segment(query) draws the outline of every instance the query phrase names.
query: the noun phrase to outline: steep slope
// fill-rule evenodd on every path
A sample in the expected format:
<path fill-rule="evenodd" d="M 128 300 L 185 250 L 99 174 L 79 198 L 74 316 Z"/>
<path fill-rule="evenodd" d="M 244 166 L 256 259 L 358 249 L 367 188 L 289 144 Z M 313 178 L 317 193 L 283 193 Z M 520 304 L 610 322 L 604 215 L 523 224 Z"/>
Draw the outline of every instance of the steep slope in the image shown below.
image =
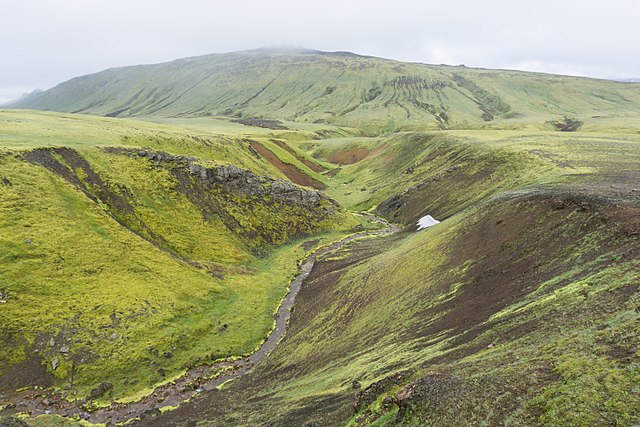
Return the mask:
<path fill-rule="evenodd" d="M 200 420 L 199 425 L 344 425 L 350 421 L 355 425 L 474 425 L 478 423 L 524 425 L 601 425 L 607 423 L 631 424 L 638 419 L 639 395 L 633 391 L 638 379 L 638 260 L 637 221 L 632 229 L 625 221 L 638 215 L 639 206 L 602 205 L 560 193 L 549 195 L 503 199 L 478 210 L 466 212 L 431 229 L 398 242 L 369 242 L 325 260 L 304 285 L 288 336 L 270 359 L 253 373 L 224 390 L 199 399 L 148 425 L 189 425 L 190 420 Z"/>
<path fill-rule="evenodd" d="M 633 134 L 624 134 L 535 132 L 515 131 L 448 131 L 402 133 L 375 138 L 344 138 L 302 142 L 292 144 L 330 167 L 327 193 L 346 207 L 361 210 L 373 209 L 393 221 L 404 224 L 414 224 L 416 220 L 427 214 L 440 218 L 447 218 L 456 212 L 498 192 L 527 185 L 539 185 L 588 181 L 597 186 L 602 194 L 633 190 L 640 179 L 640 152 L 637 145 L 638 137 Z"/>
<path fill-rule="evenodd" d="M 445 173 L 439 179 L 452 185 L 454 197 L 440 197 L 446 186 L 424 191 L 409 198 L 429 210 L 433 199 L 447 219 L 433 227 L 416 233 L 412 221 L 403 233 L 390 238 L 358 242 L 321 260 L 303 286 L 285 338 L 263 365 L 219 391 L 208 392 L 172 412 L 142 421 L 142 425 L 446 425 L 634 425 L 640 418 L 640 397 L 637 388 L 640 363 L 638 318 L 640 271 L 640 181 L 637 137 L 613 141 L 590 138 L 554 141 L 516 138 L 498 143 L 490 135 L 484 145 L 482 136 L 451 145 L 429 135 L 415 135 L 424 152 L 440 151 L 442 157 L 432 159 L 436 172 L 460 164 L 461 159 L 478 161 L 489 170 L 465 188 L 472 205 L 459 204 L 465 186 Z M 547 159 L 533 175 L 535 181 L 545 174 L 552 183 L 530 185 L 529 168 L 519 166 L 523 156 L 532 166 L 538 165 L 540 144 L 544 144 Z M 492 172 L 490 161 L 492 152 L 503 159 L 503 168 L 514 162 L 513 176 L 522 175 L 523 181 Z M 415 216 L 401 211 L 396 218 L 409 222 Z M 440 150 L 452 146 L 461 156 Z M 482 193 L 477 190 L 494 186 L 494 191 Z M 392 144 L 387 162 L 395 151 Z"/>
<path fill-rule="evenodd" d="M 509 71 L 499 71 L 406 63 L 339 52 L 333 53 L 304 50 L 255 50 L 182 59 L 168 63 L 111 69 L 102 72 L 73 79 L 15 104 L 15 108 L 30 108 L 123 117 L 141 116 L 186 117 L 213 115 L 290 120 L 357 127 L 372 133 L 405 129 L 444 129 L 489 127 L 518 128 L 528 127 L 567 130 L 600 128 L 613 125 L 617 128 L 638 129 L 637 114 L 640 110 L 640 85 L 589 79 Z"/>
<path fill-rule="evenodd" d="M 273 312 L 285 295 L 298 261 L 314 246 L 350 232 L 358 223 L 334 201 L 314 190 L 252 171 L 279 171 L 249 150 L 247 142 L 166 127 L 153 128 L 149 124 L 75 116 L 10 112 L 0 114 L 5 122 L 0 131 L 9 136 L 0 154 L 0 334 L 0 396 L 11 399 L 24 387 L 53 387 L 69 399 L 127 399 L 149 393 L 155 385 L 168 381 L 195 365 L 253 352 L 274 326 Z M 179 154 L 187 150 L 202 157 Z M 26 125 L 30 131 L 12 132 Z M 300 243 L 312 239 L 310 246 Z"/>

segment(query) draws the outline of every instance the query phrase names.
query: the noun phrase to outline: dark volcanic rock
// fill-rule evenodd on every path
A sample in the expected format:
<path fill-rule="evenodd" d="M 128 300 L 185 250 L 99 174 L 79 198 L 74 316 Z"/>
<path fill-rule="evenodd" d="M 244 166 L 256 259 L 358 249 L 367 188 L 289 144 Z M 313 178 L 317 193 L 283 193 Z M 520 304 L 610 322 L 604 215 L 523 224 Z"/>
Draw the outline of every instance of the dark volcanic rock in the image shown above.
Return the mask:
<path fill-rule="evenodd" d="M 289 127 L 284 126 L 281 121 L 277 120 L 268 119 L 252 118 L 248 118 L 244 119 L 232 120 L 234 122 L 242 124 L 246 126 L 252 126 L 266 128 L 274 130 L 287 130 Z"/>
<path fill-rule="evenodd" d="M 92 389 L 90 393 L 90 398 L 92 399 L 96 399 L 103 396 L 107 391 L 113 388 L 113 384 L 112 384 L 108 382 L 104 382 L 99 384 L 96 388 Z"/>
<path fill-rule="evenodd" d="M 147 418 L 156 416 L 161 414 L 161 412 L 159 409 L 155 408 L 151 408 L 139 414 L 138 417 L 141 419 L 145 419 Z"/>
<path fill-rule="evenodd" d="M 356 393 L 353 408 L 355 413 L 371 404 L 377 399 L 379 395 L 389 390 L 393 386 L 399 384 L 408 377 L 408 373 L 403 372 L 399 372 L 373 383 L 363 390 Z"/>
<path fill-rule="evenodd" d="M 0 417 L 0 427 L 26 427 L 29 425 L 24 421 L 19 419 L 12 416 L 8 416 L 10 417 Z"/>
<path fill-rule="evenodd" d="M 400 423 L 404 418 L 411 405 L 420 402 L 430 408 L 442 407 L 455 402 L 463 401 L 466 391 L 464 384 L 459 378 L 450 375 L 438 373 L 432 373 L 424 377 L 405 386 L 396 393 L 393 403 L 397 404 L 399 408 L 396 418 L 396 422 Z"/>
<path fill-rule="evenodd" d="M 395 195 L 379 204 L 376 210 L 380 215 L 386 218 L 394 218 L 396 212 L 403 206 L 404 200 L 401 195 Z"/>

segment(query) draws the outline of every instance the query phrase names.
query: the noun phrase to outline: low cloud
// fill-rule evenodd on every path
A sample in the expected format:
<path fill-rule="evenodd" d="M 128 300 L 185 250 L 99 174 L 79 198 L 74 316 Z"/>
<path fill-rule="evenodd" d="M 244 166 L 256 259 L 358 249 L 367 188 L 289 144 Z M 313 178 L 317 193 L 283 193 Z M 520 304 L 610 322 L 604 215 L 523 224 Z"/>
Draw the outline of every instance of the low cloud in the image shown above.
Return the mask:
<path fill-rule="evenodd" d="M 33 88 L 26 86 L 6 86 L 4 87 L 0 86 L 0 106 L 4 106 L 10 103 L 30 94 L 34 92 Z M 39 89 L 35 89 L 35 91 L 39 91 Z"/>
<path fill-rule="evenodd" d="M 401 0 L 386 3 L 363 1 L 326 0 L 322 2 L 294 0 L 249 0 L 236 4 L 199 0 L 169 1 L 87 0 L 22 0 L 3 3 L 0 31 L 0 48 L 3 53 L 3 65 L 0 69 L 0 99 L 9 99 L 38 87 L 47 88 L 75 76 L 98 71 L 109 67 L 166 61 L 183 57 L 285 44 L 324 50 L 346 50 L 358 53 L 416 62 L 460 64 L 489 68 L 511 68 L 608 78 L 640 76 L 640 31 L 636 21 L 640 13 L 640 3 L 626 0 L 608 0 L 606 7 L 596 0 L 543 0 L 514 2 L 503 0 L 453 0 L 449 1 Z"/>

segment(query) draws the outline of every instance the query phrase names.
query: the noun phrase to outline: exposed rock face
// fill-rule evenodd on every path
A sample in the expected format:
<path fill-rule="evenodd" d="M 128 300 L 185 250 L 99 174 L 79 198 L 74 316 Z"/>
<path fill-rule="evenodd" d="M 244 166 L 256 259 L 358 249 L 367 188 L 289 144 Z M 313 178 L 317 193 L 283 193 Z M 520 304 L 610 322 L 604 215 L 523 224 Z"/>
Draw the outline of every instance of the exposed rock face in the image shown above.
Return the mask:
<path fill-rule="evenodd" d="M 246 247 L 257 255 L 263 254 L 268 246 L 284 244 L 294 239 L 313 234 L 331 227 L 343 217 L 343 212 L 337 203 L 316 190 L 298 186 L 286 180 L 261 176 L 233 165 L 206 162 L 201 159 L 145 149 L 112 147 L 102 149 L 107 153 L 149 161 L 156 168 L 165 170 L 175 177 L 175 186 L 160 190 L 181 194 L 202 213 L 202 221 L 221 221 L 228 230 L 242 240 Z M 42 166 L 69 182 L 94 202 L 99 202 L 115 220 L 128 229 L 157 247 L 189 262 L 188 256 L 177 249 L 164 233 L 163 227 L 153 226 L 140 210 L 141 202 L 136 189 L 120 181 L 117 176 L 104 176 L 93 169 L 88 160 L 75 150 L 65 147 L 34 149 L 20 154 L 23 160 Z M 153 179 L 154 171 L 149 171 L 144 179 Z"/>
<path fill-rule="evenodd" d="M 134 156 L 146 158 L 157 164 L 171 164 L 172 171 L 177 175 L 187 173 L 191 176 L 199 179 L 201 183 L 210 188 L 215 185 L 219 185 L 226 191 L 249 196 L 270 197 L 272 201 L 300 205 L 309 209 L 318 208 L 321 201 L 326 201 L 335 207 L 339 206 L 336 202 L 317 191 L 300 187 L 286 180 L 276 179 L 266 176 L 259 176 L 250 171 L 241 169 L 234 165 L 221 165 L 213 167 L 208 167 L 198 163 L 196 158 L 185 156 L 179 156 L 157 151 L 141 150 L 136 151 L 118 148 L 108 148 L 106 151 L 120 153 L 129 153 Z"/>
<path fill-rule="evenodd" d="M 289 127 L 284 126 L 281 121 L 277 120 L 273 120 L 252 118 L 243 119 L 233 120 L 233 122 L 239 123 L 248 126 L 254 126 L 276 130 L 287 130 Z"/>
<path fill-rule="evenodd" d="M 12 416 L 9 416 L 5 417 L 0 417 L 0 427 L 28 427 L 28 424 L 24 421 L 18 418 Z"/>
<path fill-rule="evenodd" d="M 353 407 L 354 412 L 357 412 L 373 403 L 377 399 L 379 395 L 387 391 L 395 385 L 399 384 L 409 376 L 409 372 L 398 372 L 371 384 L 363 390 L 356 392 Z"/>
<path fill-rule="evenodd" d="M 315 233 L 330 226 L 332 222 L 339 221 L 343 213 L 337 203 L 318 191 L 296 185 L 287 180 L 261 176 L 233 165 L 205 162 L 197 158 L 144 149 L 133 149 L 118 147 L 104 148 L 109 153 L 149 160 L 155 167 L 165 169 L 176 178 L 177 184 L 175 190 L 183 195 L 200 210 L 204 221 L 221 220 L 230 231 L 242 238 L 245 242 L 258 255 L 264 245 L 279 245 L 300 237 Z"/>
<path fill-rule="evenodd" d="M 464 401 L 466 390 L 462 381 L 454 376 L 438 373 L 431 373 L 422 378 L 407 385 L 398 391 L 393 399 L 393 403 L 397 404 L 399 408 L 395 421 L 398 423 L 402 422 L 408 409 L 413 405 L 419 403 L 424 406 L 433 410 L 436 408 L 445 406 L 448 404 L 458 404 Z"/>
<path fill-rule="evenodd" d="M 114 385 L 108 382 L 104 382 L 99 384 L 96 388 L 92 389 L 90 393 L 90 398 L 92 399 L 96 399 L 102 397 L 107 391 L 112 389 Z"/>
<path fill-rule="evenodd" d="M 272 201 L 300 205 L 309 209 L 317 208 L 322 200 L 337 208 L 337 203 L 317 191 L 297 186 L 289 181 L 263 176 L 259 176 L 247 170 L 241 169 L 234 165 L 218 165 L 211 168 L 198 163 L 199 159 L 193 157 L 174 155 L 165 152 L 145 150 L 137 150 L 115 147 L 108 147 L 104 151 L 116 154 L 124 154 L 147 159 L 157 165 L 162 165 L 170 168 L 179 179 L 186 174 L 197 179 L 208 188 L 218 184 L 225 191 L 248 196 L 269 196 Z M 118 200 L 123 197 L 109 191 L 101 178 L 90 168 L 89 164 L 72 149 L 62 147 L 53 149 L 36 149 L 24 154 L 25 159 L 33 163 L 41 164 L 74 184 L 94 200 L 99 199 L 104 201 L 107 205 L 124 206 L 129 214 L 131 210 L 126 201 Z M 53 153 L 65 159 L 71 166 L 82 169 L 89 178 L 89 182 L 83 182 L 72 174 L 71 170 L 54 158 Z M 93 188 L 98 189 L 97 194 L 94 194 Z"/>
<path fill-rule="evenodd" d="M 440 408 L 455 405 L 459 407 L 466 397 L 467 389 L 463 380 L 451 375 L 440 373 L 429 373 L 423 377 L 406 384 L 396 392 L 385 396 L 382 402 L 382 406 L 386 411 L 391 410 L 394 406 L 398 407 L 395 422 L 400 424 L 409 412 L 417 406 L 424 407 L 434 411 Z M 362 412 L 356 420 L 358 425 L 368 425 L 381 415 L 370 412 L 367 408 L 383 394 L 387 393 L 395 387 L 406 382 L 411 376 L 411 372 L 399 372 L 371 384 L 363 390 L 356 392 L 353 408 L 354 413 Z"/>
<path fill-rule="evenodd" d="M 400 195 L 395 195 L 380 203 L 376 209 L 377 213 L 386 218 L 391 218 L 395 219 L 395 215 L 397 211 L 401 208 L 404 203 L 404 198 Z"/>

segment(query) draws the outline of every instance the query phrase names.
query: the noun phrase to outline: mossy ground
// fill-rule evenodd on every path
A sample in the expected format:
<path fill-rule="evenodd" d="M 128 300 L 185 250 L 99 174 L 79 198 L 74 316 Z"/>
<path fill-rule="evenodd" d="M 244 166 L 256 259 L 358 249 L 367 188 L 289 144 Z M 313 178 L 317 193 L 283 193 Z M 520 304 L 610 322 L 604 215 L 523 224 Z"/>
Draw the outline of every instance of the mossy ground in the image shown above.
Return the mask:
<path fill-rule="evenodd" d="M 44 366 L 41 387 L 55 386 L 70 396 L 85 396 L 97 382 L 111 381 L 115 388 L 101 400 L 135 398 L 197 363 L 245 354 L 256 348 L 273 324 L 272 316 L 305 249 L 299 237 L 306 234 L 322 243 L 372 223 L 339 210 L 334 218 L 324 222 L 290 207 L 277 212 L 263 200 L 249 214 L 246 199 L 230 197 L 224 211 L 249 230 L 263 222 L 271 243 L 234 232 L 223 221 L 203 220 L 202 209 L 177 188 L 173 167 L 106 151 L 102 147 L 143 148 L 196 157 L 201 165 L 232 163 L 259 174 L 283 178 L 294 169 L 327 187 L 325 192 L 351 210 L 376 210 L 407 227 L 394 237 L 353 242 L 339 252 L 321 258 L 299 294 L 286 337 L 265 361 L 248 375 L 141 424 L 275 425 L 393 425 L 589 425 L 638 423 L 638 305 L 640 152 L 634 108 L 621 115 L 613 99 L 619 86 L 603 83 L 598 93 L 612 102 L 604 117 L 592 117 L 601 108 L 588 96 L 574 100 L 561 91 L 552 99 L 539 81 L 532 86 L 549 105 L 527 105 L 517 93 L 520 75 L 472 71 L 477 81 L 456 80 L 480 102 L 463 102 L 459 114 L 447 113 L 449 122 L 471 130 L 440 130 L 444 111 L 406 111 L 400 103 L 370 117 L 361 99 L 345 102 L 339 116 L 316 124 L 319 102 L 300 113 L 299 105 L 283 105 L 278 117 L 308 121 L 287 130 L 255 129 L 221 121 L 222 117 L 150 118 L 163 124 L 71 115 L 13 111 L 0 113 L 3 147 L 0 162 L 1 255 L 0 290 L 7 291 L 7 302 L 1 306 L 3 347 L 0 356 L 10 362 L 2 377 L 34 383 L 13 374 Z M 558 133 L 547 123 L 575 100 L 585 123 L 577 133 Z M 74 179 L 65 178 L 19 156 L 36 148 L 47 151 Z M 68 147 L 83 158 L 116 196 L 103 197 L 86 170 L 52 147 Z M 414 221 L 427 213 L 446 221 L 415 234 Z M 400 79 L 393 90 L 410 94 L 419 81 Z M 366 87 L 363 100 L 366 105 L 384 94 L 382 88 Z M 261 110 L 260 98 L 236 112 L 250 117 Z M 255 140 L 278 159 L 274 163 L 250 148 Z M 479 113 L 495 115 L 495 121 L 464 123 Z M 594 88 L 597 82 L 568 79 L 573 88 Z M 101 200 L 133 200 L 119 210 Z M 289 232 L 282 223 L 300 223 L 302 233 Z M 416 127 L 432 131 L 378 134 Z M 431 120 L 417 126 L 422 114 Z"/>
<path fill-rule="evenodd" d="M 198 420 L 198 425 L 303 425 L 497 425 L 633 425 L 640 418 L 638 379 L 638 309 L 640 206 L 638 163 L 640 152 L 635 135 L 533 133 L 506 131 L 401 134 L 378 138 L 343 138 L 324 141 L 304 141 L 296 145 L 330 168 L 327 192 L 345 205 L 361 209 L 374 208 L 395 194 L 406 195 L 395 219 L 407 225 L 404 232 L 391 238 L 363 240 L 322 258 L 300 292 L 287 336 L 269 358 L 252 373 L 226 385 L 223 392 L 205 396 L 144 425 L 183 424 Z M 447 219 L 435 227 L 415 233 L 414 219 L 429 212 Z M 366 153 L 360 160 L 342 165 L 327 163 L 330 158 L 347 158 L 355 153 Z M 354 411 L 355 394 L 371 386 L 374 392 Z M 411 397 L 397 398 L 399 391 L 413 389 Z M 352 388 L 357 379 L 362 388 Z"/>
<path fill-rule="evenodd" d="M 141 147 L 199 157 L 203 165 L 233 163 L 259 173 L 280 173 L 263 159 L 252 155 L 242 140 L 141 123 L 98 118 L 12 111 L 2 114 L 3 149 L 0 159 L 0 288 L 6 301 L 0 308 L 2 345 L 0 355 L 4 392 L 35 385 L 55 387 L 71 400 L 85 397 L 98 383 L 109 382 L 114 386 L 103 399 L 127 400 L 139 397 L 158 384 L 167 381 L 194 365 L 253 352 L 274 326 L 273 313 L 287 292 L 288 283 L 297 270 L 297 264 L 313 247 L 302 248 L 301 243 L 313 238 L 318 246 L 368 224 L 337 208 L 332 216 L 318 217 L 316 212 L 294 205 L 276 206 L 267 201 L 211 191 L 211 197 L 222 213 L 241 225 L 237 230 L 219 218 L 208 216 L 179 189 L 178 179 L 169 166 L 105 150 L 102 146 Z M 35 384 L 26 372 L 34 366 L 41 376 Z M 290 154 L 286 161 L 297 162 Z"/>

